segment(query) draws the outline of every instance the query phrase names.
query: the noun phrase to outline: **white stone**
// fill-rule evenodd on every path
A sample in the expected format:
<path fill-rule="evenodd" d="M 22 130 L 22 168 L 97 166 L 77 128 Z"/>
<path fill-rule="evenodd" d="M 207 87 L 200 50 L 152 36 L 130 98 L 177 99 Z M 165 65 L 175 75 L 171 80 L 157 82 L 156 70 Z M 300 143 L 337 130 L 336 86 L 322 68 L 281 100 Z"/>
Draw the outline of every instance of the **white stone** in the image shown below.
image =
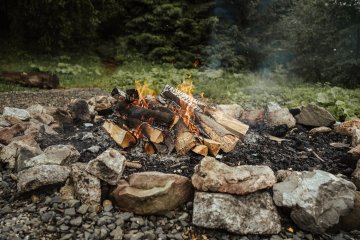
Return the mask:
<path fill-rule="evenodd" d="M 343 216 L 349 213 L 354 204 L 355 192 L 355 185 L 347 180 L 338 177 L 332 174 L 320 170 L 316 170 L 312 172 L 294 172 L 282 182 L 273 185 L 274 201 L 277 206 L 291 208 L 291 219 L 301 228 L 308 231 L 319 233 L 323 232 L 330 227 L 338 223 L 340 216 Z"/>
<path fill-rule="evenodd" d="M 19 119 L 24 121 L 29 120 L 31 116 L 30 115 L 28 111 L 24 109 L 14 108 L 8 107 L 4 107 L 3 116 L 10 116 L 15 117 Z"/>
<path fill-rule="evenodd" d="M 280 217 L 269 193 L 267 192 L 258 192 L 242 196 L 238 196 L 220 193 L 216 193 L 196 192 L 194 200 L 193 215 L 192 221 L 194 225 L 207 228 L 216 229 L 223 229 L 235 233 L 243 235 L 250 234 L 278 234 L 281 230 Z"/>

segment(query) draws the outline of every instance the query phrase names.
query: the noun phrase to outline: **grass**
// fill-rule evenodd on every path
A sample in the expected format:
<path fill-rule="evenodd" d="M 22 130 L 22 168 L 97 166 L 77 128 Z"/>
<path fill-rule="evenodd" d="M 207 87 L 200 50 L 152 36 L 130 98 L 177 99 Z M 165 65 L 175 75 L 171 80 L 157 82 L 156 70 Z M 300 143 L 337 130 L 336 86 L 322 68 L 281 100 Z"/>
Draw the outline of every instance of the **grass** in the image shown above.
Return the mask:
<path fill-rule="evenodd" d="M 22 52 L 9 50 L 5 53 L 0 53 L 0 71 L 31 71 L 35 70 L 55 72 L 59 77 L 62 88 L 100 88 L 110 92 L 114 86 L 126 89 L 134 87 L 134 80 L 145 81 L 159 92 L 165 84 L 178 85 L 184 80 L 192 80 L 195 87 L 195 94 L 201 94 L 215 102 L 222 103 L 237 103 L 246 108 L 262 106 L 271 101 L 277 102 L 281 105 L 292 107 L 303 105 L 312 102 L 319 104 L 325 107 L 340 120 L 356 117 L 360 117 L 360 89 L 351 90 L 334 87 L 327 84 L 315 84 L 303 83 L 297 79 L 291 78 L 280 68 L 273 72 L 265 75 L 257 73 L 232 73 L 221 70 L 212 70 L 200 71 L 196 69 L 177 69 L 169 64 L 153 64 L 130 56 L 116 69 L 108 68 L 95 56 L 86 54 L 82 55 L 42 56 L 35 56 Z M 0 91 L 13 91 L 28 89 L 21 86 L 0 82 Z"/>

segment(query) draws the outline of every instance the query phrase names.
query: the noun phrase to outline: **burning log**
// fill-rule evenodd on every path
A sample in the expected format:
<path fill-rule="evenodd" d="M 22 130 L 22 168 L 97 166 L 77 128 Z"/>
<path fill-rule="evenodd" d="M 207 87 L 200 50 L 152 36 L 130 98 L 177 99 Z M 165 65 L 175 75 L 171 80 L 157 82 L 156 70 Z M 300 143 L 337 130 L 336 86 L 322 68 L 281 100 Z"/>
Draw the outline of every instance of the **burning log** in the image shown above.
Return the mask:
<path fill-rule="evenodd" d="M 228 152 L 232 151 L 235 147 L 239 140 L 239 139 L 221 125 L 218 123 L 213 119 L 208 116 L 205 115 L 197 112 L 196 115 L 199 121 L 201 126 L 205 132 L 209 135 L 211 139 L 220 143 L 220 147 L 224 152 Z"/>
<path fill-rule="evenodd" d="M 180 155 L 184 155 L 193 148 L 196 144 L 196 140 L 194 136 L 187 127 L 182 120 L 179 120 L 175 126 L 175 137 L 176 135 L 175 142 L 175 146 L 176 152 Z"/>
<path fill-rule="evenodd" d="M 236 119 L 224 114 L 222 111 L 209 109 L 206 112 L 218 123 L 224 127 L 229 131 L 237 136 L 241 138 L 244 138 L 249 128 L 249 126 L 241 122 Z"/>
<path fill-rule="evenodd" d="M 148 138 L 151 142 L 156 143 L 158 144 L 163 142 L 164 141 L 164 137 L 162 131 L 156 128 L 152 127 L 149 123 L 140 121 L 140 120 L 133 118 L 128 118 L 127 121 L 128 124 L 127 124 L 129 128 L 135 129 L 139 129 L 141 132 L 141 134 Z"/>
<path fill-rule="evenodd" d="M 47 72 L 27 72 L 29 73 L 23 72 L 2 72 L 4 73 L 0 73 L 0 79 L 9 82 L 17 83 L 25 86 L 42 88 L 45 89 L 54 89 L 59 87 L 59 78 L 54 74 Z"/>
<path fill-rule="evenodd" d="M 206 104 L 176 89 L 168 85 L 166 85 L 162 91 L 161 96 L 176 103 L 179 107 L 182 107 L 186 105 L 192 107 L 195 111 L 200 112 L 202 113 L 207 106 Z"/>
<path fill-rule="evenodd" d="M 213 156 L 217 156 L 218 152 L 219 154 L 220 148 L 221 143 L 220 145 L 220 143 L 210 139 L 204 139 L 203 141 L 205 146 L 209 147 L 208 148 L 208 152 Z"/>
<path fill-rule="evenodd" d="M 167 126 L 171 128 L 176 124 L 179 119 L 179 117 L 172 113 L 164 112 L 148 109 L 138 106 L 130 105 L 123 101 L 121 101 L 117 103 L 116 109 L 120 114 L 129 118 L 133 118 L 137 119 L 141 121 L 147 121 L 151 120 L 159 124 L 164 124 Z"/>
<path fill-rule="evenodd" d="M 137 141 L 135 137 L 129 132 L 125 130 L 113 123 L 109 121 L 105 121 L 103 125 L 103 128 L 108 132 L 111 137 L 120 147 L 125 148 L 135 145 L 136 145 Z"/>
<path fill-rule="evenodd" d="M 194 152 L 198 154 L 203 156 L 207 156 L 208 154 L 208 147 L 204 145 L 199 145 L 195 146 L 192 150 Z"/>

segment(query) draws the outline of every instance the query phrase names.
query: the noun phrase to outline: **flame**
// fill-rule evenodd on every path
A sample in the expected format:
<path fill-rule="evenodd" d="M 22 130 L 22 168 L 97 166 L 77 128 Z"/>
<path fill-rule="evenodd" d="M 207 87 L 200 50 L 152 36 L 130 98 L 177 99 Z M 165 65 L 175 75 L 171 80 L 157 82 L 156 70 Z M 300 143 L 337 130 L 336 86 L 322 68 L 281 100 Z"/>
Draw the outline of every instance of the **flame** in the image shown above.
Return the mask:
<path fill-rule="evenodd" d="M 179 85 L 175 88 L 185 93 L 190 96 L 192 96 L 192 91 L 193 93 L 194 87 L 193 82 L 191 78 L 191 75 L 188 75 L 184 81 Z"/>
<path fill-rule="evenodd" d="M 143 84 L 138 80 L 135 80 L 135 88 L 138 92 L 139 96 L 139 100 L 134 103 L 136 105 L 143 107 L 148 108 L 149 106 L 145 98 L 148 95 L 155 95 L 155 90 L 150 87 L 146 81 L 145 80 Z"/>
<path fill-rule="evenodd" d="M 200 67 L 201 63 L 201 60 L 198 58 L 196 58 L 192 64 L 193 69 L 194 68 L 196 68 Z"/>

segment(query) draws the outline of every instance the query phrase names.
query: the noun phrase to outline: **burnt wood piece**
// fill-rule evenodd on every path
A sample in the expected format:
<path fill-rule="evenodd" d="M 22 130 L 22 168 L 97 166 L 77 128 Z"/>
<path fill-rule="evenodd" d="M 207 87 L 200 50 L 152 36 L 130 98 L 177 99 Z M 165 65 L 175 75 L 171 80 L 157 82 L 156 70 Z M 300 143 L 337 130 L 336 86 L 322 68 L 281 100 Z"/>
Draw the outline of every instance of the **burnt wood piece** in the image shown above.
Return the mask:
<path fill-rule="evenodd" d="M 201 126 L 205 132 L 209 135 L 211 139 L 220 143 L 220 147 L 224 152 L 228 152 L 232 151 L 235 147 L 239 140 L 239 138 L 235 136 L 212 118 L 201 113 L 195 112 L 197 118 Z"/>
<path fill-rule="evenodd" d="M 161 130 L 158 129 L 153 127 L 148 123 L 147 122 L 143 122 L 135 118 L 129 118 L 125 121 L 127 122 L 127 126 L 131 129 L 138 129 L 141 133 L 144 136 L 148 138 L 151 142 L 156 143 L 158 144 L 163 142 L 164 140 L 164 136 Z"/>
<path fill-rule="evenodd" d="M 130 105 L 127 103 L 123 101 L 119 101 L 116 105 L 116 110 L 122 115 L 128 118 L 134 118 L 144 122 L 153 122 L 161 125 L 165 125 L 170 128 L 171 128 L 176 124 L 179 119 L 180 118 L 176 115 L 172 113 L 164 112 L 148 109 L 138 106 Z"/>
<path fill-rule="evenodd" d="M 204 146 L 205 144 L 208 148 L 208 151 L 210 155 L 215 156 L 219 153 L 220 149 L 220 145 L 221 145 L 220 143 L 210 139 L 205 139 L 203 140 Z"/>
<path fill-rule="evenodd" d="M 208 114 L 218 123 L 224 127 L 229 131 L 237 136 L 242 139 L 244 138 L 249 128 L 249 126 L 241 122 L 240 121 L 225 114 L 221 111 L 219 110 L 207 109 L 206 112 Z"/>
<path fill-rule="evenodd" d="M 124 129 L 110 121 L 106 120 L 103 125 L 103 127 L 106 131 L 111 137 L 120 147 L 125 148 L 133 146 L 137 144 L 137 141 L 135 137 L 128 131 Z"/>
<path fill-rule="evenodd" d="M 196 144 L 196 140 L 194 136 L 182 120 L 179 120 L 175 126 L 175 146 L 176 152 L 180 155 L 184 155 L 193 148 Z"/>
<path fill-rule="evenodd" d="M 59 87 L 59 78 L 55 74 L 48 72 L 2 72 L 4 73 L 0 73 L 0 79 L 9 82 L 20 84 L 25 86 L 42 88 L 43 89 L 55 89 Z"/>
<path fill-rule="evenodd" d="M 204 145 L 198 145 L 196 146 L 191 150 L 197 154 L 204 156 L 207 156 L 208 154 L 208 147 Z"/>
<path fill-rule="evenodd" d="M 166 85 L 163 89 L 160 95 L 164 98 L 172 101 L 181 107 L 187 106 L 191 106 L 195 111 L 203 113 L 205 108 L 208 108 L 206 104 L 198 100 L 175 88 L 168 85 Z"/>
<path fill-rule="evenodd" d="M 157 150 L 153 143 L 149 142 L 146 142 L 144 145 L 144 149 L 147 154 L 150 155 L 156 154 Z"/>

